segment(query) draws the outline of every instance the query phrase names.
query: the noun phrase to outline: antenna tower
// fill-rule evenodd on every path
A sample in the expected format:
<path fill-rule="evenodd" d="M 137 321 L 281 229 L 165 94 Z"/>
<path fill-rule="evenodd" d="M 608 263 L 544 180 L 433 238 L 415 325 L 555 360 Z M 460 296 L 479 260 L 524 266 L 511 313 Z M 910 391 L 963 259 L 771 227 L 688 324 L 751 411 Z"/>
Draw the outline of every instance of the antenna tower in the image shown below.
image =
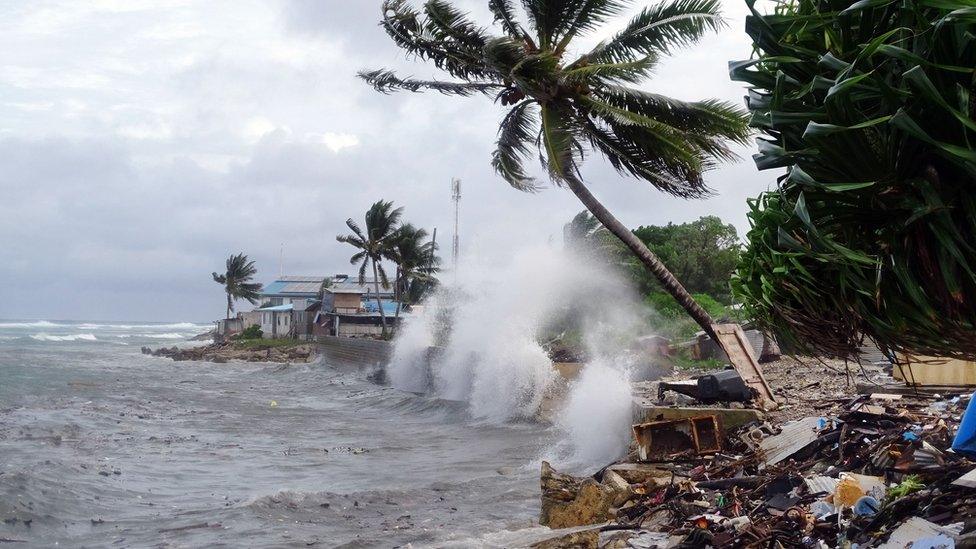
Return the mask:
<path fill-rule="evenodd" d="M 452 250 L 452 263 L 455 280 L 457 275 L 459 251 L 459 217 L 461 193 L 461 180 L 457 178 L 453 178 L 451 183 L 452 191 L 452 199 L 454 203 L 455 216 L 454 221 L 454 230 Z"/>

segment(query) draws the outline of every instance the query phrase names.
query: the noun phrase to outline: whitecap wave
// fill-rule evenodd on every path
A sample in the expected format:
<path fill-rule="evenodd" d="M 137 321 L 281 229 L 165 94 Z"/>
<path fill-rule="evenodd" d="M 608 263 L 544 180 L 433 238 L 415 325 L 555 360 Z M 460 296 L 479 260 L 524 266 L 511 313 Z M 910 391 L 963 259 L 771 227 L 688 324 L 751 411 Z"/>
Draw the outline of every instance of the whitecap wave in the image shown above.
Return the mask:
<path fill-rule="evenodd" d="M 44 333 L 30 335 L 32 339 L 39 341 L 59 342 L 70 341 L 98 341 L 97 337 L 93 334 L 87 333 L 83 334 L 61 335 L 55 335 Z"/>
<path fill-rule="evenodd" d="M 170 332 L 161 334 L 155 333 L 113 334 L 111 337 L 122 339 L 135 338 L 160 339 L 183 339 L 195 337 L 196 333 L 182 333 Z"/>
<path fill-rule="evenodd" d="M 42 320 L 40 321 L 18 322 L 6 322 L 0 323 L 0 328 L 39 328 L 58 327 L 59 325 L 48 321 Z"/>
<path fill-rule="evenodd" d="M 85 323 L 74 325 L 65 325 L 82 329 L 100 330 L 104 329 L 117 330 L 142 329 L 143 330 L 149 329 L 172 330 L 205 330 L 211 328 L 211 324 L 197 324 L 189 322 L 178 322 L 180 323 L 156 324 L 113 324 Z"/>

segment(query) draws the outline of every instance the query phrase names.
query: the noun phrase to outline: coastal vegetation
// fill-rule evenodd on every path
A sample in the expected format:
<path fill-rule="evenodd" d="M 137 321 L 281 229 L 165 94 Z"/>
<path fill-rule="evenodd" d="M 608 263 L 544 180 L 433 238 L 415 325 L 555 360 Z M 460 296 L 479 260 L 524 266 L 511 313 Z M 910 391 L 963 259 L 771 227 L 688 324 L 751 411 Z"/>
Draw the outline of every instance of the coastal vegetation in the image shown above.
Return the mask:
<path fill-rule="evenodd" d="M 567 185 L 598 221 L 626 247 L 706 332 L 711 333 L 712 319 L 654 253 L 599 202 L 581 178 L 579 169 L 586 153 L 600 153 L 620 172 L 645 181 L 660 191 L 683 198 L 696 198 L 710 194 L 702 175 L 718 163 L 735 158 L 728 143 L 744 143 L 750 134 L 743 111 L 730 104 L 715 100 L 686 102 L 639 89 L 661 58 L 723 26 L 718 0 L 670 0 L 642 9 L 624 29 L 573 60 L 569 54 L 578 39 L 597 30 L 632 3 L 622 0 L 595 0 L 569 3 L 552 0 L 523 0 L 521 16 L 512 0 L 488 0 L 488 6 L 502 35 L 492 35 L 445 0 L 429 0 L 419 11 L 403 0 L 387 0 L 382 3 L 382 27 L 407 54 L 432 63 L 452 77 L 450 81 L 403 78 L 386 69 L 361 71 L 360 76 L 380 92 L 430 90 L 461 97 L 482 94 L 509 108 L 501 123 L 491 166 L 515 189 L 532 193 L 542 186 L 523 166 L 533 148 L 538 148 L 541 163 L 555 186 Z"/>
<path fill-rule="evenodd" d="M 749 84 L 748 104 L 753 125 L 762 132 L 757 159 L 759 169 L 786 169 L 777 189 L 750 201 L 748 244 L 740 260 L 732 287 L 749 315 L 791 347 L 838 357 L 856 357 L 865 335 L 886 352 L 976 358 L 976 248 L 971 237 L 976 229 L 976 78 L 976 41 L 973 36 L 976 13 L 970 0 L 905 0 L 900 2 L 799 0 L 779 4 L 774 12 L 762 15 L 750 0 L 746 29 L 755 44 L 755 58 L 730 65 L 733 79 Z"/>
<path fill-rule="evenodd" d="M 253 281 L 257 271 L 253 261 L 249 260 L 245 254 L 239 253 L 228 258 L 225 265 L 225 270 L 224 274 L 212 273 L 213 280 L 224 287 L 227 300 L 226 318 L 230 319 L 234 309 L 234 301 L 239 300 L 245 300 L 253 305 L 258 302 L 262 285 Z"/>
<path fill-rule="evenodd" d="M 351 218 L 347 219 L 346 224 L 353 233 L 346 235 L 337 235 L 337 241 L 349 244 L 358 250 L 350 259 L 350 263 L 360 265 L 358 274 L 360 286 L 365 284 L 367 268 L 371 265 L 373 273 L 374 293 L 381 320 L 383 337 L 387 337 L 387 322 L 380 296 L 380 285 L 388 289 L 390 284 L 382 261 L 389 256 L 398 235 L 398 227 L 403 211 L 403 207 L 395 208 L 392 202 L 380 200 L 374 203 L 365 214 L 365 231 Z"/>
<path fill-rule="evenodd" d="M 397 321 L 393 324 L 398 327 L 398 320 L 402 309 L 421 300 L 426 293 L 436 286 L 437 281 L 435 276 L 439 269 L 440 260 L 436 254 L 436 242 L 432 239 L 428 241 L 428 232 L 407 222 L 400 227 L 387 256 L 396 264 L 396 276 L 394 282 L 394 295 L 397 306 L 395 313 Z"/>
<path fill-rule="evenodd" d="M 403 207 L 394 207 L 393 201 L 379 200 L 373 204 L 365 214 L 365 224 L 363 228 L 351 218 L 345 222 L 353 233 L 336 237 L 338 241 L 349 244 L 358 251 L 349 259 L 352 264 L 359 264 L 358 276 L 360 285 L 365 285 L 367 269 L 372 266 L 374 293 L 381 320 L 383 338 L 388 337 L 387 319 L 380 296 L 380 286 L 390 289 L 391 283 L 383 263 L 386 259 L 396 264 L 396 272 L 392 283 L 396 304 L 395 319 L 398 321 L 402 306 L 419 302 L 430 289 L 436 286 L 436 274 L 439 270 L 440 261 L 436 254 L 436 242 L 427 240 L 428 232 L 409 223 L 401 224 Z"/>
<path fill-rule="evenodd" d="M 632 230 L 664 264 L 667 269 L 679 276 L 685 287 L 712 318 L 722 321 L 743 321 L 741 313 L 732 303 L 729 281 L 736 267 L 741 246 L 735 227 L 714 216 L 705 216 L 693 222 L 660 226 L 648 225 Z M 564 225 L 564 244 L 566 248 L 585 255 L 597 255 L 616 264 L 643 298 L 646 305 L 656 313 L 651 322 L 659 335 L 684 339 L 692 337 L 701 327 L 686 315 L 686 311 L 633 256 L 597 219 L 584 210 Z"/>

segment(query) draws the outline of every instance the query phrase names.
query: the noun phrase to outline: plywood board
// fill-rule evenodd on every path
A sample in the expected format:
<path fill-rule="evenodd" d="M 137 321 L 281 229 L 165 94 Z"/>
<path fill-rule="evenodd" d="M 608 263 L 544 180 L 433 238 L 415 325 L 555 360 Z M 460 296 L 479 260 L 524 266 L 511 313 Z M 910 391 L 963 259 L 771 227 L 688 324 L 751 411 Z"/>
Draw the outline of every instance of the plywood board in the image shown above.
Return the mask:
<path fill-rule="evenodd" d="M 930 357 L 925 356 L 911 357 L 898 356 L 900 365 L 895 365 L 893 369 L 893 378 L 911 384 L 926 386 L 936 385 L 949 386 L 976 386 L 976 362 L 953 359 Z"/>
<path fill-rule="evenodd" d="M 719 344 L 725 351 L 732 365 L 742 378 L 746 385 L 756 390 L 758 395 L 757 399 L 761 408 L 769 410 L 777 408 L 777 404 L 771 389 L 763 375 L 750 343 L 742 329 L 738 324 L 716 324 L 711 326 L 716 335 Z"/>

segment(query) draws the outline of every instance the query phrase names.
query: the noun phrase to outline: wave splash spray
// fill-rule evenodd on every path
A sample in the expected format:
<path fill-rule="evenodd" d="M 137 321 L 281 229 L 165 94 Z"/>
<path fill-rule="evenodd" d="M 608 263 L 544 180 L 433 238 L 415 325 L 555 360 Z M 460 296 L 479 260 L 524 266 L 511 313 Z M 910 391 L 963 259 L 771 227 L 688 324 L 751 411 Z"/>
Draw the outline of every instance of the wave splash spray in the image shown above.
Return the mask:
<path fill-rule="evenodd" d="M 426 301 L 423 311 L 407 321 L 396 342 L 393 358 L 387 370 L 390 382 L 401 390 L 430 393 L 440 398 L 465 402 L 472 417 L 494 422 L 537 418 L 546 398 L 566 383 L 557 373 L 546 349 L 539 342 L 555 334 L 576 340 L 589 359 L 578 377 L 571 382 L 562 409 L 555 414 L 555 426 L 564 435 L 554 451 L 587 464 L 615 458 L 626 450 L 630 423 L 630 382 L 634 369 L 633 355 L 626 349 L 635 338 L 648 332 L 647 313 L 628 284 L 607 266 L 577 254 L 548 247 L 536 247 L 517 250 L 507 264 L 467 261 L 467 268 L 458 273 L 458 284 L 441 288 Z"/>

